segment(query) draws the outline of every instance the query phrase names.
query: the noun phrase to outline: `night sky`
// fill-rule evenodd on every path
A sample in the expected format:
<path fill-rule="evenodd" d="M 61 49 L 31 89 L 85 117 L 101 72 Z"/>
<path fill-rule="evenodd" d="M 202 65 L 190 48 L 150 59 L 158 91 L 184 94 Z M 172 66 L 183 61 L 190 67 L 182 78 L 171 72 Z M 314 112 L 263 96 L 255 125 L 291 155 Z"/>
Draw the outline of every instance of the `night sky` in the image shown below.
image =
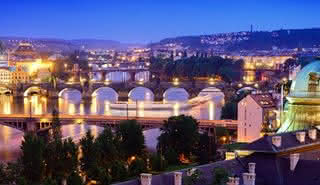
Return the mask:
<path fill-rule="evenodd" d="M 186 35 L 195 35 L 249 30 L 252 23 L 254 26 L 254 30 L 269 30 L 285 28 L 303 28 L 320 27 L 319 0 L 129 0 L 12 0 L 0 0 L 0 36 L 16 36 L 39 37 L 71 39 L 88 38 L 117 40 L 123 42 L 134 42 L 147 43 L 153 41 L 158 41 L 162 38 Z"/>

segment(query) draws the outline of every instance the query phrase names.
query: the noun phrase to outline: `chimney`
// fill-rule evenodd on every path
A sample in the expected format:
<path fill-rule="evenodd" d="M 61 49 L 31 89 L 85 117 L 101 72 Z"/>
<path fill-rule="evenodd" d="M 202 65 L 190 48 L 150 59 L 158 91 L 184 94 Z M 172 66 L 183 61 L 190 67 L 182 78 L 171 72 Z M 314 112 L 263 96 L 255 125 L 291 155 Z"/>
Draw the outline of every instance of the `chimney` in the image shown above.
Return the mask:
<path fill-rule="evenodd" d="M 153 174 L 142 173 L 141 175 L 140 173 L 140 177 L 141 185 L 151 185 L 152 175 Z"/>
<path fill-rule="evenodd" d="M 277 147 L 281 147 L 281 136 L 273 136 L 272 139 L 272 144 L 276 146 Z"/>
<path fill-rule="evenodd" d="M 290 154 L 290 170 L 293 171 L 294 171 L 295 168 L 299 160 L 300 154 L 298 153 L 293 153 L 295 154 Z"/>
<path fill-rule="evenodd" d="M 196 169 L 197 168 L 190 168 L 192 169 L 188 169 L 187 172 L 187 176 L 191 176 L 195 173 Z"/>
<path fill-rule="evenodd" d="M 243 173 L 243 185 L 255 185 L 255 178 L 256 174 L 254 173 Z"/>
<path fill-rule="evenodd" d="M 229 177 L 229 179 L 227 183 L 227 185 L 235 185 L 235 178 L 233 177 Z"/>
<path fill-rule="evenodd" d="M 174 172 L 174 185 L 182 185 L 182 172 Z"/>
<path fill-rule="evenodd" d="M 235 182 L 234 180 L 235 184 L 235 185 L 239 185 L 240 183 L 240 178 L 238 177 L 236 177 L 234 178 Z"/>
<path fill-rule="evenodd" d="M 306 133 L 302 131 L 303 132 L 296 132 L 296 136 L 297 140 L 301 143 L 304 143 L 305 141 L 305 137 Z"/>
<path fill-rule="evenodd" d="M 316 140 L 317 138 L 317 130 L 315 129 L 312 129 L 308 130 L 308 135 L 311 140 Z"/>
<path fill-rule="evenodd" d="M 255 173 L 255 169 L 256 163 L 248 163 L 249 171 L 249 173 Z"/>

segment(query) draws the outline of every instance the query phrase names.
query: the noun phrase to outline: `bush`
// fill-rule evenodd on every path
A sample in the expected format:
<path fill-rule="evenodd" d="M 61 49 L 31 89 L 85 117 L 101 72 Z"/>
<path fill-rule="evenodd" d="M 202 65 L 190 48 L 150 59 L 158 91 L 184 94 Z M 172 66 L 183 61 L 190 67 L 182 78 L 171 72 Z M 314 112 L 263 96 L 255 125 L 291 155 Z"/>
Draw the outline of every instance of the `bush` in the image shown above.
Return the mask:
<path fill-rule="evenodd" d="M 73 172 L 68 178 L 67 180 L 67 184 L 70 185 L 83 185 L 82 179 L 81 178 L 78 173 Z"/>
<path fill-rule="evenodd" d="M 158 154 L 153 154 L 151 157 L 151 162 L 152 170 L 157 171 L 162 171 L 166 169 L 168 165 L 167 159 L 166 161 L 164 158 L 164 157 Z"/>
<path fill-rule="evenodd" d="M 227 170 L 223 168 L 216 168 L 214 169 L 213 170 L 213 178 L 214 176 L 213 180 L 212 185 L 222 185 L 226 184 L 226 183 L 228 180 L 229 175 Z"/>
<path fill-rule="evenodd" d="M 169 148 L 167 152 L 165 153 L 165 157 L 168 162 L 169 165 L 175 165 L 180 164 L 179 158 L 179 154 L 172 148 Z"/>
<path fill-rule="evenodd" d="M 118 181 L 125 180 L 123 179 L 127 178 L 128 174 L 127 170 L 125 166 L 125 163 L 121 161 L 117 161 L 119 160 L 115 161 L 114 161 L 111 166 L 111 174 L 112 180 L 113 182 Z"/>
<path fill-rule="evenodd" d="M 197 169 L 191 176 L 187 176 L 183 177 L 183 184 L 186 185 L 191 185 L 202 184 L 206 184 L 206 180 L 203 176 L 202 178 L 203 174 L 200 170 Z"/>
<path fill-rule="evenodd" d="M 129 167 L 129 172 L 131 176 L 136 176 L 146 171 L 146 165 L 145 163 L 142 159 L 138 158 L 136 160 L 132 161 Z"/>

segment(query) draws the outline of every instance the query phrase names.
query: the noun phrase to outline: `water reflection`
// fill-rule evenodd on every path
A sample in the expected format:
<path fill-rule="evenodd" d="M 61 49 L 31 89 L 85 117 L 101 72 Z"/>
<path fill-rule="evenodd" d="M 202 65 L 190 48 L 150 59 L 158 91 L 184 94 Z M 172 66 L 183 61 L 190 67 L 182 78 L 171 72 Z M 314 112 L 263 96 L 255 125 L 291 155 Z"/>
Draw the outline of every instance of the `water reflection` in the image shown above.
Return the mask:
<path fill-rule="evenodd" d="M 20 99 L 10 96 L 0 95 L 0 114 L 35 114 L 39 115 L 52 113 L 53 108 L 59 108 L 60 114 L 78 115 L 95 114 L 110 116 L 125 116 L 150 117 L 161 117 L 166 118 L 174 115 L 178 115 L 182 114 L 191 115 L 198 119 L 207 119 L 212 120 L 219 119 L 221 114 L 221 99 L 213 99 L 195 106 L 187 106 L 186 101 L 180 101 L 168 102 L 168 104 L 158 103 L 153 103 L 153 94 L 149 93 L 149 91 L 139 91 L 145 94 L 139 94 L 139 92 L 132 96 L 135 101 L 124 104 L 115 104 L 115 99 L 119 98 L 116 96 L 111 96 L 107 95 L 102 91 L 95 96 L 92 100 L 85 101 L 81 99 L 81 94 L 72 90 L 65 90 L 63 96 L 57 100 L 48 99 L 37 95 Z M 0 161 L 16 159 L 18 155 L 23 133 L 14 129 L 0 125 Z M 76 120 L 74 125 L 67 125 L 62 127 L 62 133 L 64 138 L 68 138 L 70 137 L 77 141 L 84 136 L 87 130 L 90 129 L 94 135 L 97 135 L 104 129 L 97 126 L 82 124 L 84 120 Z M 157 134 L 160 134 L 156 131 L 144 132 L 149 138 L 145 139 L 149 143 L 148 139 L 155 139 Z M 172 98 L 171 100 L 178 100 L 171 94 Z"/>

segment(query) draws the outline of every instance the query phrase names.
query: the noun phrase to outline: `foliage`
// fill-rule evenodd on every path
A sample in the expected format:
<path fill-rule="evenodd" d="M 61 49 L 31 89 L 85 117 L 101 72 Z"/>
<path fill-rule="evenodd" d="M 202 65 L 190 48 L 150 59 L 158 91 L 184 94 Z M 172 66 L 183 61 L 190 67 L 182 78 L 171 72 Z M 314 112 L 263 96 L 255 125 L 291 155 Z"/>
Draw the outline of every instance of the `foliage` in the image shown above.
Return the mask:
<path fill-rule="evenodd" d="M 243 61 L 241 60 L 236 61 L 229 59 L 224 59 L 220 57 L 211 57 L 207 58 L 199 57 L 192 57 L 174 61 L 172 61 L 165 63 L 164 71 L 167 76 L 172 77 L 186 77 L 190 78 L 197 77 L 208 77 L 218 75 L 222 77 L 224 81 L 230 82 L 236 80 L 240 80 L 241 75 L 243 66 Z M 156 64 L 159 65 L 161 64 Z"/>
<path fill-rule="evenodd" d="M 157 154 L 153 154 L 151 157 L 151 166 L 152 170 L 157 171 L 162 171 L 166 169 L 168 165 L 168 163 L 162 155 Z"/>
<path fill-rule="evenodd" d="M 47 174 L 52 177 L 56 179 L 62 179 L 67 177 L 71 174 L 76 170 L 77 170 L 78 162 L 77 155 L 78 157 L 78 149 L 74 142 L 70 139 L 62 141 L 61 139 L 57 139 L 59 140 L 55 140 L 52 142 L 48 143 L 45 153 L 45 161 L 47 165 Z"/>
<path fill-rule="evenodd" d="M 32 134 L 25 134 L 23 142 L 22 140 L 21 150 L 22 152 L 21 159 L 23 166 L 23 173 L 26 179 L 31 182 L 35 184 L 40 183 L 44 176 L 45 169 L 45 165 L 43 156 L 45 149 L 45 145 L 42 139 Z"/>
<path fill-rule="evenodd" d="M 174 116 L 169 118 L 168 120 L 164 121 L 164 124 L 161 129 L 162 133 L 158 138 L 158 143 L 157 147 L 159 152 L 161 153 L 163 151 L 167 151 L 171 148 L 175 149 L 176 152 L 180 155 L 180 154 L 184 154 L 185 156 L 189 157 L 199 139 L 198 128 L 198 123 L 194 118 L 190 116 L 181 115 L 179 116 Z"/>
<path fill-rule="evenodd" d="M 117 129 L 116 133 L 120 140 L 120 147 L 126 159 L 130 158 L 129 157 L 142 154 L 145 148 L 145 139 L 142 130 L 141 126 L 138 124 L 136 120 L 125 120 L 120 123 L 118 128 Z"/>
<path fill-rule="evenodd" d="M 82 157 L 80 159 L 80 167 L 82 171 L 86 172 L 86 175 L 90 178 L 96 177 L 95 176 L 94 171 L 95 171 L 98 165 L 97 156 L 98 158 L 98 150 L 96 145 L 95 144 L 95 140 L 93 135 L 92 135 L 90 129 L 86 134 L 86 136 L 81 139 L 80 142 L 81 149 L 82 153 Z"/>
<path fill-rule="evenodd" d="M 95 179 L 97 180 L 100 185 L 107 185 L 111 184 L 112 177 L 111 179 L 111 177 L 107 171 L 107 170 L 101 167 L 99 167 L 97 166 L 94 171 L 94 173 L 96 177 Z"/>
<path fill-rule="evenodd" d="M 200 134 L 200 136 L 199 143 L 195 152 L 194 152 L 197 157 L 197 162 L 198 160 L 200 164 L 204 164 L 209 162 L 209 155 L 211 156 L 214 154 L 210 153 L 209 154 L 210 146 L 210 138 L 207 133 L 203 134 Z M 212 145 L 211 148 L 213 147 Z"/>
<path fill-rule="evenodd" d="M 144 172 L 146 172 L 146 165 L 145 161 L 140 158 L 135 158 L 137 159 L 133 160 L 129 166 L 129 171 L 131 176 L 136 176 Z"/>
<path fill-rule="evenodd" d="M 52 114 L 52 124 L 53 138 L 54 140 L 58 140 L 62 138 L 61 129 L 61 125 L 59 117 L 59 112 L 55 109 L 53 109 Z"/>
<path fill-rule="evenodd" d="M 179 154 L 172 148 L 169 148 L 165 153 L 165 157 L 168 162 L 169 165 L 175 165 L 180 164 L 179 158 Z"/>
<path fill-rule="evenodd" d="M 81 178 L 78 173 L 73 172 L 68 178 L 67 180 L 67 184 L 70 185 L 83 185 L 82 179 Z"/>
<path fill-rule="evenodd" d="M 120 159 L 120 152 L 118 151 L 119 146 L 119 142 L 117 137 L 115 137 L 110 128 L 105 128 L 103 132 L 97 137 L 96 141 L 96 145 L 98 152 L 98 158 L 100 162 L 99 162 L 102 166 L 106 166 L 111 162 L 117 159 Z"/>
<path fill-rule="evenodd" d="M 222 108 L 221 120 L 222 119 L 228 119 L 237 120 L 237 114 L 238 102 L 240 101 L 249 94 L 252 93 L 249 91 L 243 91 L 238 94 L 234 94 L 225 104 Z"/>
<path fill-rule="evenodd" d="M 58 185 L 58 182 L 57 184 L 56 180 L 50 178 L 46 178 L 44 181 L 43 185 Z"/>
<path fill-rule="evenodd" d="M 126 165 L 125 163 L 119 160 L 115 160 L 115 162 L 114 160 L 111 166 L 111 173 L 112 181 L 120 181 L 128 177 L 128 173 L 125 165 Z"/>
<path fill-rule="evenodd" d="M 212 185 L 225 185 L 228 180 L 229 174 L 227 170 L 223 168 L 214 168 L 213 171 L 213 178 L 214 176 L 213 180 Z"/>
<path fill-rule="evenodd" d="M 198 170 L 195 170 L 191 176 L 184 176 L 183 179 L 183 184 L 185 185 L 189 185 L 204 184 L 206 183 L 206 179 L 203 176 L 203 172 L 201 172 L 201 171 L 197 169 Z"/>

